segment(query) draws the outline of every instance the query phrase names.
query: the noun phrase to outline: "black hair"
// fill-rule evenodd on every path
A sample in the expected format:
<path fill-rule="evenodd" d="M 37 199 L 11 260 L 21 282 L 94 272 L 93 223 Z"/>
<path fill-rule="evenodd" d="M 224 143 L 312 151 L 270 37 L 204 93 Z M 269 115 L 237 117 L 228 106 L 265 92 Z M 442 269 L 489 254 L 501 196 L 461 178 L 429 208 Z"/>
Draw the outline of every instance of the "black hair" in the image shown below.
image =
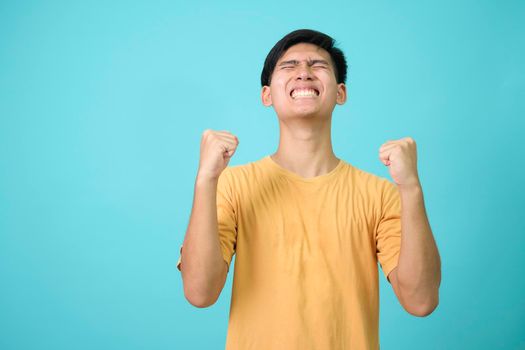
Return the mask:
<path fill-rule="evenodd" d="M 288 34 L 278 41 L 270 51 L 265 60 L 261 76 L 261 86 L 269 86 L 271 82 L 271 77 L 278 60 L 280 59 L 287 49 L 294 45 L 301 43 L 310 43 L 324 49 L 330 54 L 335 70 L 335 75 L 337 83 L 346 83 L 347 65 L 344 54 L 339 48 L 335 47 L 335 40 L 329 36 L 318 31 L 307 29 L 299 29 Z"/>

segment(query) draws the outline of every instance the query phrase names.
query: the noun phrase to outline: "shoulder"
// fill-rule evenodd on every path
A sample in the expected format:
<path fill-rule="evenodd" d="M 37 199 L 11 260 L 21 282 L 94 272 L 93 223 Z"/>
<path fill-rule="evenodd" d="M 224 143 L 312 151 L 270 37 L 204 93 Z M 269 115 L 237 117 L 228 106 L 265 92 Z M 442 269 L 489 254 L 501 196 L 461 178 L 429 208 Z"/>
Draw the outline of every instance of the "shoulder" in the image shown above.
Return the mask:
<path fill-rule="evenodd" d="M 382 208 L 386 205 L 389 206 L 399 204 L 400 198 L 398 186 L 391 180 L 381 176 L 359 169 L 357 171 L 358 175 L 359 179 L 360 178 L 364 188 L 366 188 L 367 194 L 376 202 L 378 207 Z"/>
<path fill-rule="evenodd" d="M 264 158 L 240 164 L 231 164 L 226 167 L 221 175 L 227 178 L 231 181 L 238 182 L 242 180 L 251 179 L 258 176 L 265 171 L 266 163 Z"/>
<path fill-rule="evenodd" d="M 352 180 L 354 183 L 352 188 L 355 193 L 359 193 L 359 197 L 367 207 L 371 208 L 375 220 L 379 220 L 379 218 L 383 217 L 385 211 L 394 210 L 400 211 L 400 198 L 398 189 L 396 184 L 386 178 L 364 170 L 351 165 L 352 169 Z"/>
<path fill-rule="evenodd" d="M 246 191 L 246 189 L 254 186 L 258 181 L 264 171 L 263 171 L 260 160 L 258 160 L 240 164 L 229 164 L 223 171 L 219 177 L 218 182 L 219 187 L 227 187 L 233 192 L 241 192 Z"/>
<path fill-rule="evenodd" d="M 351 179 L 356 186 L 356 187 L 361 188 L 369 192 L 373 192 L 380 193 L 386 190 L 390 190 L 396 186 L 388 179 L 384 177 L 380 176 L 356 166 L 344 160 L 347 170 L 347 174 Z"/>

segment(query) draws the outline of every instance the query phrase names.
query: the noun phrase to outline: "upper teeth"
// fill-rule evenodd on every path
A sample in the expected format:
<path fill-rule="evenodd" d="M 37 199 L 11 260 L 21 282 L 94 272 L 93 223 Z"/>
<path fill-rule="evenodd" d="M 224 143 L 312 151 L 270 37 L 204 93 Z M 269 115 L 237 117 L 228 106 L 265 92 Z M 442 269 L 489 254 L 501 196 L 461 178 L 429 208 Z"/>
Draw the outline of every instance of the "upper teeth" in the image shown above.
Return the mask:
<path fill-rule="evenodd" d="M 317 92 L 313 89 L 295 89 L 292 93 L 292 98 L 300 97 L 304 97 L 317 96 Z"/>

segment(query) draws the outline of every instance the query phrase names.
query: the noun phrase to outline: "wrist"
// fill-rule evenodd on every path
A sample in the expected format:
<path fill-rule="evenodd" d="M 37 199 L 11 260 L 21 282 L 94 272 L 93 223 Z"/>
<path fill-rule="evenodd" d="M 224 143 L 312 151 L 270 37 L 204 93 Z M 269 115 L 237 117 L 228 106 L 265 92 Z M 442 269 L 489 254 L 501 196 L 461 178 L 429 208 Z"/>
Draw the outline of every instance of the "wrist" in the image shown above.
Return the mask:
<path fill-rule="evenodd" d="M 196 184 L 199 185 L 216 185 L 218 181 L 218 176 L 204 172 L 198 172 L 196 179 Z"/>
<path fill-rule="evenodd" d="M 417 193 L 422 192 L 422 187 L 419 181 L 415 182 L 406 184 L 402 184 L 398 185 L 398 188 L 401 193 Z"/>

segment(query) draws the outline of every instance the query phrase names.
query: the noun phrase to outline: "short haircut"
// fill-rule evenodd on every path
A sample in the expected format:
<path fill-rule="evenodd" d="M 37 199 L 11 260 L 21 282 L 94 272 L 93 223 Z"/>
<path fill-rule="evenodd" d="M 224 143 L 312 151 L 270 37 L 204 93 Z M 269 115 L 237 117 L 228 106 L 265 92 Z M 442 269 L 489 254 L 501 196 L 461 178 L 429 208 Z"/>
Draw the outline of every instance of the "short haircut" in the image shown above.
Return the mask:
<path fill-rule="evenodd" d="M 278 41 L 270 51 L 265 60 L 261 76 L 261 86 L 269 86 L 271 82 L 271 78 L 277 62 L 291 46 L 301 43 L 311 43 L 325 50 L 329 53 L 335 69 L 335 75 L 337 83 L 346 83 L 347 67 L 346 60 L 344 54 L 339 48 L 335 47 L 335 40 L 329 36 L 318 31 L 307 29 L 299 29 L 288 34 Z"/>

